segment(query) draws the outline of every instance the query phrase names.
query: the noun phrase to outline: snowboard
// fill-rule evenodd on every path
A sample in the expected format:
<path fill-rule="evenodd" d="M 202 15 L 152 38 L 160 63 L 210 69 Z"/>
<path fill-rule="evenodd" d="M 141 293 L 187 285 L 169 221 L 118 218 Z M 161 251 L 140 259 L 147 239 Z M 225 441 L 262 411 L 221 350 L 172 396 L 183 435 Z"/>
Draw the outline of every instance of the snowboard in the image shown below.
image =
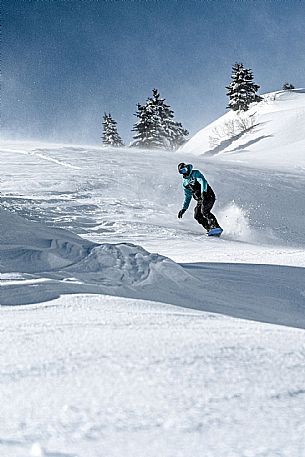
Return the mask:
<path fill-rule="evenodd" d="M 222 235 L 223 229 L 221 228 L 214 228 L 210 230 L 207 234 L 209 236 L 220 237 L 221 233 Z"/>

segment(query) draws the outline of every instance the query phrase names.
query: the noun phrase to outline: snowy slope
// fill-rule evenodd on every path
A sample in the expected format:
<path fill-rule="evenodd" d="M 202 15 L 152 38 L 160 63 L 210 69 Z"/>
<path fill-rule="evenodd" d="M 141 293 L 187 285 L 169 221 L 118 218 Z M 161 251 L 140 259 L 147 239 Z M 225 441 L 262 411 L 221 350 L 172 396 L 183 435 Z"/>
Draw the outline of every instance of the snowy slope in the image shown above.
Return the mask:
<path fill-rule="evenodd" d="M 297 228 L 304 222 L 304 170 L 283 162 L 269 165 L 265 159 L 255 164 L 248 153 L 245 164 L 215 157 L 198 156 L 190 152 L 112 150 L 87 146 L 8 142 L 0 145 L 1 170 L 0 251 L 0 301 L 1 305 L 0 352 L 0 455 L 7 457 L 90 457 L 125 457 L 157 456 L 206 457 L 303 457 L 305 412 L 304 395 L 305 307 L 305 233 Z M 215 213 L 226 230 L 221 240 L 204 237 L 201 227 L 192 219 L 192 207 L 181 221 L 176 218 L 183 199 L 180 179 L 176 170 L 177 162 L 188 160 L 203 171 L 217 193 Z"/>
<path fill-rule="evenodd" d="M 146 301 L 83 295 L 58 299 L 45 306 L 6 307 L 1 311 L 0 332 L 0 391 L 1 397 L 0 440 L 0 455 L 4 457 L 133 457 L 177 457 L 250 457 L 302 457 L 305 446 L 304 365 L 305 338 L 303 330 L 238 320 Z"/>
<path fill-rule="evenodd" d="M 4 230 L 0 237 L 0 275 L 1 280 L 0 297 L 0 305 L 11 305 L 37 303 L 57 298 L 59 295 L 83 293 L 105 294 L 151 300 L 244 318 L 305 328 L 304 301 L 304 270 L 290 267 L 223 265 L 193 263 L 181 266 L 166 258 L 157 254 L 150 254 L 141 247 L 126 243 L 114 244 L 105 243 L 100 245 L 85 240 L 63 229 L 48 228 L 40 223 L 28 221 L 8 211 L 0 210 L 0 224 Z M 239 283 L 238 292 L 231 285 L 235 280 Z M 209 285 L 216 281 L 220 284 L 216 290 Z"/>
<path fill-rule="evenodd" d="M 112 150 L 71 146 L 6 144 L 2 149 L 2 159 L 7 171 L 2 177 L 2 206 L 11 210 L 0 213 L 3 230 L 1 236 L 1 272 L 6 275 L 12 272 L 32 274 L 39 280 L 35 287 L 27 287 L 27 282 L 19 281 L 12 284 L 7 280 L 1 290 L 1 304 L 18 304 L 35 303 L 69 293 L 91 292 L 154 300 L 242 317 L 303 327 L 303 269 L 281 268 L 272 266 L 305 267 L 305 233 L 296 228 L 304 221 L 304 174 L 259 171 L 235 166 L 216 165 L 194 157 L 198 167 L 205 171 L 219 198 L 214 210 L 225 230 L 221 240 L 211 240 L 203 236 L 202 228 L 193 220 L 191 209 L 180 222 L 176 215 L 183 198 L 180 179 L 176 171 L 176 165 L 184 156 L 152 151 Z M 168 257 L 183 264 L 196 262 L 197 268 L 189 266 L 183 268 L 161 256 Z M 229 292 L 230 281 L 238 281 L 239 289 Z M 80 238 L 57 227 L 67 228 L 85 237 Z M 222 277 L 216 291 L 209 285 Z M 221 263 L 205 268 L 202 262 Z M 287 288 L 282 287 L 282 277 L 287 278 Z M 294 289 L 294 301 L 290 304 L 291 290 Z M 288 191 L 283 202 L 283 189 Z M 152 255 L 145 251 L 156 252 L 161 255 Z M 236 301 L 243 303 L 236 309 Z M 243 263 L 236 267 L 231 263 Z M 19 216 L 12 214 L 13 208 Z M 274 291 L 270 297 L 270 286 Z M 262 264 L 270 264 L 269 269 Z"/>
<path fill-rule="evenodd" d="M 239 133 L 238 124 L 238 116 L 235 112 L 230 111 L 197 133 L 182 147 L 180 151 L 201 155 L 201 154 L 222 160 L 229 160 L 250 166 L 299 171 L 305 169 L 305 89 L 296 89 L 289 91 L 282 91 L 265 94 L 262 102 L 253 104 L 249 110 L 240 116 L 246 123 L 248 128 L 252 126 L 249 131 Z"/>

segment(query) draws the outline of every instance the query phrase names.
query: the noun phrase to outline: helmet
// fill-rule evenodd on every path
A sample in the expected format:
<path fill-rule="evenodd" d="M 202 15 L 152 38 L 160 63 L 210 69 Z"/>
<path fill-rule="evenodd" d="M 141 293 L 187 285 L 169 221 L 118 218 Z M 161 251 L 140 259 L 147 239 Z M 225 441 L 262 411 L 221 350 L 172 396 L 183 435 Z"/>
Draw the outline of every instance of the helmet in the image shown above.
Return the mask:
<path fill-rule="evenodd" d="M 184 176 L 182 177 L 186 177 L 190 174 L 192 167 L 192 165 L 181 162 L 181 163 L 178 164 L 178 172 Z"/>

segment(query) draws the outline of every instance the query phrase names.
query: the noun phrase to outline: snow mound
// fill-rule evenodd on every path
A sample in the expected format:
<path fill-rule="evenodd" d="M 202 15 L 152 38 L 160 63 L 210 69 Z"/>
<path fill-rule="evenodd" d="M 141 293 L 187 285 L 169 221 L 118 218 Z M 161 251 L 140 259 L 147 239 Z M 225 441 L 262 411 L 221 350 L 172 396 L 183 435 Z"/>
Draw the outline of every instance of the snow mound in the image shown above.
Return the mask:
<path fill-rule="evenodd" d="M 0 222 L 1 226 L 0 243 L 0 273 L 15 272 L 33 273 L 41 271 L 50 271 L 66 267 L 79 261 L 85 258 L 95 245 L 95 243 L 90 242 L 62 229 L 49 228 L 45 225 L 27 220 L 12 212 L 6 210 L 0 209 Z"/>
<path fill-rule="evenodd" d="M 220 159 L 232 160 L 259 167 L 263 164 L 268 167 L 285 168 L 289 167 L 304 169 L 305 165 L 305 89 L 297 89 L 288 91 L 281 91 L 265 94 L 261 103 L 253 103 L 248 111 L 240 113 L 230 111 L 194 135 L 180 150 L 181 152 L 194 153 L 198 155 L 215 156 Z"/>
<path fill-rule="evenodd" d="M 0 275 L 3 286 L 0 291 L 0 304 L 15 304 L 37 302 L 35 291 L 45 280 L 48 284 L 48 290 L 39 294 L 39 301 L 48 300 L 62 293 L 74 293 L 83 292 L 116 294 L 141 298 L 159 299 L 167 301 L 171 295 L 176 295 L 183 292 L 183 283 L 189 281 L 194 283 L 194 279 L 179 265 L 167 258 L 157 254 L 151 254 L 141 247 L 130 243 L 108 244 L 97 244 L 83 239 L 67 230 L 52 228 L 40 223 L 29 221 L 9 211 L 0 209 L 0 223 L 3 231 L 0 237 Z M 32 286 L 32 290 L 23 296 L 11 294 L 15 285 Z"/>
<path fill-rule="evenodd" d="M 65 268 L 65 271 L 71 273 L 75 276 L 81 274 L 83 279 L 87 278 L 92 281 L 108 285 L 112 287 L 123 285 L 135 285 L 142 284 L 149 281 L 150 276 L 155 268 L 158 268 L 158 264 L 166 263 L 170 263 L 170 260 L 157 254 L 151 254 L 141 247 L 129 243 L 111 244 L 106 243 L 101 245 L 93 247 L 86 257 L 72 266 Z"/>

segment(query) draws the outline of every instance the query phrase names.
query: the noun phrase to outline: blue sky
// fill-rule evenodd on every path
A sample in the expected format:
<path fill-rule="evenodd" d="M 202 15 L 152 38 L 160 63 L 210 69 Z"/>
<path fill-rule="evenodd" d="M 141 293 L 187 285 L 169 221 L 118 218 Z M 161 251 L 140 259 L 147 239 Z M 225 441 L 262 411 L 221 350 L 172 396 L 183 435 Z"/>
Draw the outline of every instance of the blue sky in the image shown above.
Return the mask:
<path fill-rule="evenodd" d="M 235 61 L 240 61 L 254 72 L 255 82 L 261 86 L 260 93 L 281 89 L 285 80 L 299 87 L 305 87 L 305 0 L 244 0 L 186 1 L 162 0 L 158 1 L 38 0 L 2 0 L 2 126 L 5 135 L 13 135 L 19 138 L 36 138 L 57 141 L 96 143 L 100 142 L 102 116 L 104 111 L 110 112 L 117 121 L 120 135 L 128 142 L 131 138 L 131 129 L 136 119 L 133 115 L 138 102 L 143 103 L 155 86 L 174 110 L 176 117 L 192 134 L 225 112 L 227 101 L 225 86 L 230 82 L 231 68 Z"/>

